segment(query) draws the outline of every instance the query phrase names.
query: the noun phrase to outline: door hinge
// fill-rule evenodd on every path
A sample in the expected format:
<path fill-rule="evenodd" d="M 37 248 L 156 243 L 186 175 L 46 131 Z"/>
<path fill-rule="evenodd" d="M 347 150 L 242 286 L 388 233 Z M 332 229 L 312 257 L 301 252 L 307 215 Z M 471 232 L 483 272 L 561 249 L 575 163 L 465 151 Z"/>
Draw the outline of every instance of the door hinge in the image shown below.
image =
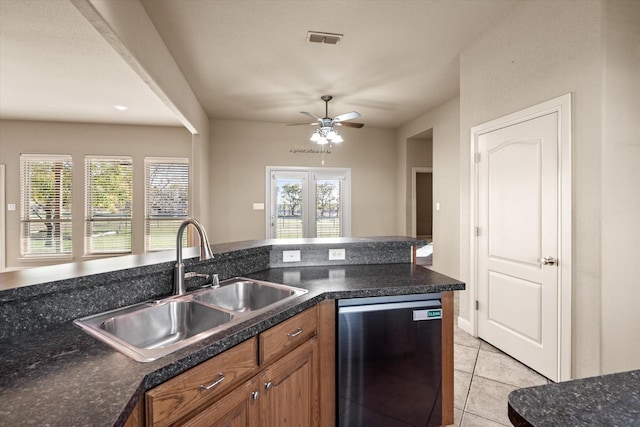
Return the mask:
<path fill-rule="evenodd" d="M 475 236 L 477 236 L 475 237 L 480 236 L 480 229 L 479 227 L 475 227 Z"/>
<path fill-rule="evenodd" d="M 475 300 L 475 310 L 478 311 L 479 309 L 479 300 Z"/>
<path fill-rule="evenodd" d="M 475 162 L 478 163 L 481 161 L 481 153 L 475 153 Z"/>

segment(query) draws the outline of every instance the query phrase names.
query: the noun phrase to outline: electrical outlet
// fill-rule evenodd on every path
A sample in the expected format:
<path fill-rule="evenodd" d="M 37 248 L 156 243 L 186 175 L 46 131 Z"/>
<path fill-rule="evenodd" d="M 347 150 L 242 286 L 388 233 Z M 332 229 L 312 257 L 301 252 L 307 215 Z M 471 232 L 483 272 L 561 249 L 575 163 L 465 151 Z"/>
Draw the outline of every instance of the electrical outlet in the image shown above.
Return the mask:
<path fill-rule="evenodd" d="M 290 250 L 288 251 L 283 251 L 283 262 L 300 262 L 301 259 L 300 254 L 300 250 Z"/>
<path fill-rule="evenodd" d="M 329 260 L 345 260 L 345 249 L 329 249 Z"/>

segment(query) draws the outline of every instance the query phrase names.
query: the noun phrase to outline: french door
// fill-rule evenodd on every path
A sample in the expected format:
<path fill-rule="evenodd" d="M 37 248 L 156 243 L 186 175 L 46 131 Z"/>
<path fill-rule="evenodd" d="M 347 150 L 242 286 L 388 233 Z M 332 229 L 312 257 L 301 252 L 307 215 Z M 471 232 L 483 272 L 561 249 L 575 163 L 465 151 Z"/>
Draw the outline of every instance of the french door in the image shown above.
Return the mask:
<path fill-rule="evenodd" d="M 350 235 L 350 169 L 314 169 L 283 167 L 267 167 L 267 238 L 289 238 L 342 237 Z"/>

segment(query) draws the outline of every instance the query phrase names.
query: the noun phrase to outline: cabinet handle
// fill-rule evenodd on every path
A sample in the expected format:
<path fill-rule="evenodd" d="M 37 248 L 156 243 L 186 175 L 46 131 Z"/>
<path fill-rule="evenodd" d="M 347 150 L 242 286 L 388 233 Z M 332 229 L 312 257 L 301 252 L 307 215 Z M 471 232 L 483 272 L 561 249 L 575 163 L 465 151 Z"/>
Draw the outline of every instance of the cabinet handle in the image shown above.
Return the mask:
<path fill-rule="evenodd" d="M 259 393 L 260 395 L 259 391 L 253 391 L 251 394 L 251 396 L 253 400 L 257 400 L 259 397 Z"/>
<path fill-rule="evenodd" d="M 271 390 L 273 385 L 272 382 L 268 382 L 266 383 L 265 384 L 265 389 L 267 390 Z"/>
<path fill-rule="evenodd" d="M 202 384 L 198 387 L 202 390 L 209 390 L 215 387 L 224 381 L 225 377 L 225 376 L 221 371 L 220 373 L 218 373 L 219 377 L 217 380 L 206 386 Z"/>
<path fill-rule="evenodd" d="M 303 332 L 303 329 L 299 327 L 298 327 L 296 331 L 292 333 L 287 333 L 287 335 L 289 338 L 293 338 L 298 336 L 299 335 Z"/>

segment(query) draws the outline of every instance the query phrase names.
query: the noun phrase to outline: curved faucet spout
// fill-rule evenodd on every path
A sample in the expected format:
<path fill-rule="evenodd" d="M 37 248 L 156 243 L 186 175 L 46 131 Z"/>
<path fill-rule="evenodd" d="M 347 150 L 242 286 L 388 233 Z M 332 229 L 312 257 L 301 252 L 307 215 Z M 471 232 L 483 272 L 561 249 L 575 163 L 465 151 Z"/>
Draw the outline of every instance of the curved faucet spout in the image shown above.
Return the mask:
<path fill-rule="evenodd" d="M 197 220 L 193 219 L 186 219 L 179 227 L 177 234 L 177 241 L 176 245 L 177 257 L 177 262 L 174 269 L 174 295 L 182 295 L 186 293 L 185 278 L 185 272 L 182 253 L 182 240 L 184 231 L 188 226 L 190 224 L 194 226 L 198 233 L 200 244 L 200 260 L 205 260 L 214 258 L 206 232 Z"/>

